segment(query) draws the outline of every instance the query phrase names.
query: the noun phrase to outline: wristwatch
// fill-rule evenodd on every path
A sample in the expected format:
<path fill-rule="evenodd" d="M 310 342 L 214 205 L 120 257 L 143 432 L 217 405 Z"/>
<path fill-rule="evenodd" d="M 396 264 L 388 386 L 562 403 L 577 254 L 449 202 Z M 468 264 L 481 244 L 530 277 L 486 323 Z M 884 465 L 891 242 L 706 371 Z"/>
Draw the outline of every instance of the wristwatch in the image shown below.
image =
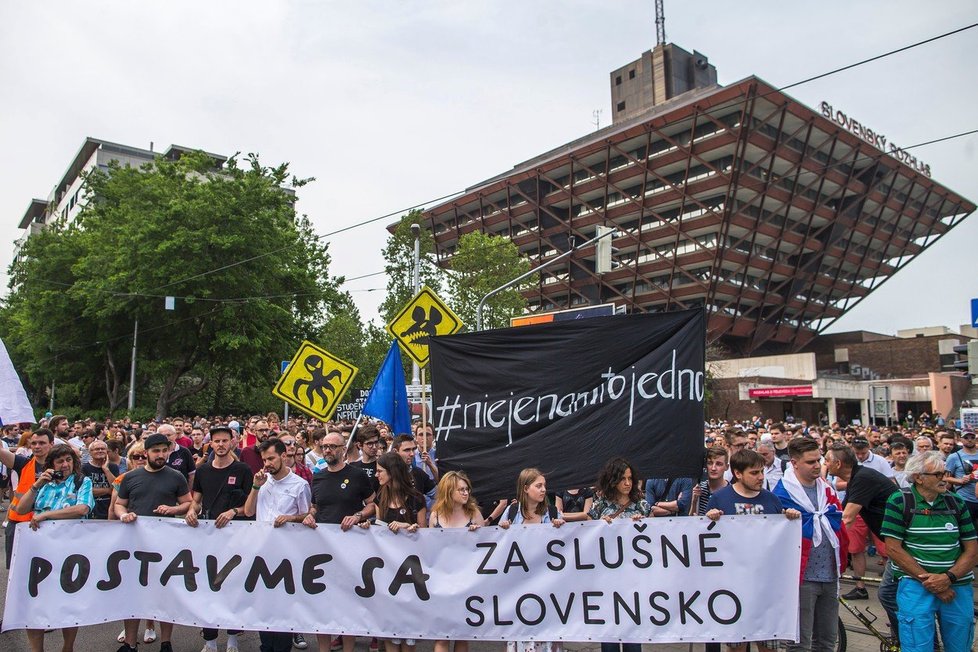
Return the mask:
<path fill-rule="evenodd" d="M 958 578 L 955 574 L 950 571 L 945 571 L 945 575 L 949 578 L 952 584 L 957 582 Z"/>

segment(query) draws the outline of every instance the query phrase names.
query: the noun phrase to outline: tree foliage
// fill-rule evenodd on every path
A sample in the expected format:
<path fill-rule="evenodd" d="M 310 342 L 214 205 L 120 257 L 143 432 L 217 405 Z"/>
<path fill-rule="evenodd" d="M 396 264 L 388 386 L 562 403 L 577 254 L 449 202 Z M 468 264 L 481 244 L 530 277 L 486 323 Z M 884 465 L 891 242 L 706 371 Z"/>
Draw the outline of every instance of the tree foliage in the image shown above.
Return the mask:
<path fill-rule="evenodd" d="M 73 223 L 53 225 L 29 239 L 11 270 L 11 292 L 0 314 L 0 332 L 36 395 L 53 380 L 77 385 L 78 401 L 95 400 L 99 388 L 110 410 L 121 406 L 128 390 L 128 364 L 134 321 L 139 320 L 137 401 L 145 406 L 152 397 L 158 416 L 164 416 L 182 399 L 196 395 L 211 384 L 272 387 L 280 360 L 290 358 L 300 341 L 349 308 L 353 302 L 339 290 L 339 279 L 330 277 L 328 248 L 315 237 L 306 217 L 296 216 L 287 165 L 265 168 L 253 154 L 240 165 L 235 157 L 216 170 L 212 158 L 197 152 L 174 160 L 159 159 L 138 169 L 111 164 L 108 170 L 93 170 L 84 178 L 88 203 Z M 164 296 L 176 296 L 176 310 L 164 311 Z M 306 182 L 292 178 L 291 187 L 300 187 Z"/>
<path fill-rule="evenodd" d="M 519 253 L 517 246 L 507 238 L 475 232 L 462 235 L 457 249 L 451 259 L 451 273 L 448 278 L 452 299 L 451 306 L 471 331 L 476 329 L 478 304 L 489 292 L 527 272 L 530 268 L 530 262 Z M 532 276 L 522 282 L 491 297 L 483 307 L 483 329 L 508 327 L 510 318 L 526 312 L 526 300 L 519 292 L 532 284 Z"/>

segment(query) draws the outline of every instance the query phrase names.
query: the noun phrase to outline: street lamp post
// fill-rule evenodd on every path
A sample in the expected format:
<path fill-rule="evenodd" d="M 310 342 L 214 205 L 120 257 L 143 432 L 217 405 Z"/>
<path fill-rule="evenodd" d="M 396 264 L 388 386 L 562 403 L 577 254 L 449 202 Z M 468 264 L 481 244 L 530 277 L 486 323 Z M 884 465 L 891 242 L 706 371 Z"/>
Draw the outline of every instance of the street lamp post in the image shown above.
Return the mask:
<path fill-rule="evenodd" d="M 411 232 L 414 237 L 413 285 L 413 289 L 415 296 L 420 290 L 420 242 L 421 228 L 419 224 L 413 223 L 411 226 Z M 412 384 L 416 386 L 420 384 L 420 368 L 417 362 L 412 362 Z"/>
<path fill-rule="evenodd" d="M 571 239 L 571 245 L 570 249 L 549 261 L 532 269 L 525 273 L 492 290 L 481 299 L 477 307 L 476 316 L 476 331 L 482 331 L 483 311 L 484 305 L 488 299 L 502 291 L 518 283 L 532 275 L 561 260 L 571 255 L 575 252 L 594 243 L 603 238 L 616 233 L 615 228 L 602 232 L 599 228 L 598 235 L 577 246 L 573 246 L 573 239 Z"/>

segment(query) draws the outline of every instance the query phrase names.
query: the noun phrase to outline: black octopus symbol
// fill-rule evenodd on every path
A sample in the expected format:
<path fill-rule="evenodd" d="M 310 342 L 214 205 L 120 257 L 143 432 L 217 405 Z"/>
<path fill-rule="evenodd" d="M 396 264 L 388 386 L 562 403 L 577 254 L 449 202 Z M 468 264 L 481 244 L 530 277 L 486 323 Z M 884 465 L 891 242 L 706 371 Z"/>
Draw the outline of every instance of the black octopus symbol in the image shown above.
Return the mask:
<path fill-rule="evenodd" d="M 437 335 L 437 326 L 443 319 L 442 313 L 434 306 L 431 306 L 430 313 L 427 314 L 423 306 L 416 306 L 412 312 L 412 318 L 414 323 L 401 333 L 400 337 L 405 338 L 409 338 L 412 343 L 417 340 Z"/>
<path fill-rule="evenodd" d="M 301 387 L 305 386 L 306 405 L 314 407 L 314 397 L 318 397 L 324 407 L 329 403 L 326 391 L 331 395 L 335 394 L 335 389 L 332 384 L 334 378 L 342 381 L 342 375 L 340 371 L 335 369 L 327 374 L 323 374 L 324 362 L 322 357 L 312 353 L 304 359 L 303 364 L 307 372 L 311 375 L 311 379 L 299 379 L 294 382 L 292 392 L 297 400 L 302 401 L 299 394 Z"/>

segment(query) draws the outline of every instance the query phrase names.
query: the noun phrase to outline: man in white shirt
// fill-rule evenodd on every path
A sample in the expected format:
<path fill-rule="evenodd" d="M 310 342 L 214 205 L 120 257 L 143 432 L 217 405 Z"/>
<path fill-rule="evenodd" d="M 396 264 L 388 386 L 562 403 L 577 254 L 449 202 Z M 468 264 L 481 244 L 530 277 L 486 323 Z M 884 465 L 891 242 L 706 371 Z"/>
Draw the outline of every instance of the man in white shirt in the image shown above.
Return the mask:
<path fill-rule="evenodd" d="M 244 513 L 250 517 L 254 516 L 257 522 L 272 522 L 276 528 L 288 523 L 301 523 L 310 511 L 311 489 L 309 483 L 291 471 L 285 462 L 286 446 L 280 439 L 273 437 L 258 444 L 258 452 L 261 456 L 264 467 L 255 474 L 252 487 L 244 506 Z M 290 650 L 294 644 L 299 650 L 308 647 L 302 635 L 285 632 L 263 632 L 259 633 L 262 650 L 285 651 Z M 316 528 L 314 521 L 310 527 Z"/>
<path fill-rule="evenodd" d="M 861 436 L 856 436 L 852 441 L 852 448 L 860 465 L 865 467 L 874 469 L 888 478 L 895 480 L 895 473 L 888 461 L 884 458 L 873 453 L 870 449 L 870 444 L 868 439 Z"/>
<path fill-rule="evenodd" d="M 785 464 L 783 460 L 776 455 L 775 445 L 770 437 L 765 436 L 758 445 L 757 451 L 764 459 L 765 465 L 763 470 L 764 474 L 763 488 L 771 492 L 784 475 Z"/>

